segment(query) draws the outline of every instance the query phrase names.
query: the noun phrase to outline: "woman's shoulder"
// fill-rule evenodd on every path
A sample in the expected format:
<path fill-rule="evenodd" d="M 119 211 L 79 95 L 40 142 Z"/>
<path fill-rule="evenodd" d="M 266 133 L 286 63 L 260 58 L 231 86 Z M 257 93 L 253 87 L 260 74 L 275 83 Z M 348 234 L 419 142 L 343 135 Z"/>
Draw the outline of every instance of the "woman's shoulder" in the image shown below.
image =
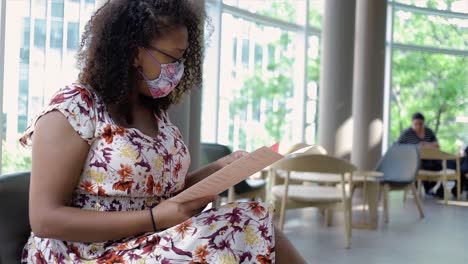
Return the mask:
<path fill-rule="evenodd" d="M 60 104 L 72 100 L 83 101 L 90 107 L 94 105 L 94 101 L 96 101 L 97 97 L 96 95 L 90 87 L 77 83 L 73 83 L 69 85 L 66 85 L 55 92 L 50 101 L 48 105 Z"/>
<path fill-rule="evenodd" d="M 53 111 L 57 111 L 63 114 L 73 129 L 77 131 L 79 135 L 89 143 L 93 141 L 96 132 L 97 122 L 100 118 L 100 108 L 97 104 L 97 98 L 90 88 L 74 82 L 73 84 L 67 85 L 61 88 L 53 95 L 48 104 L 33 120 L 21 137 L 20 142 L 24 145 L 29 145 L 32 143 L 31 138 L 36 126 L 37 121 L 43 116 Z"/>

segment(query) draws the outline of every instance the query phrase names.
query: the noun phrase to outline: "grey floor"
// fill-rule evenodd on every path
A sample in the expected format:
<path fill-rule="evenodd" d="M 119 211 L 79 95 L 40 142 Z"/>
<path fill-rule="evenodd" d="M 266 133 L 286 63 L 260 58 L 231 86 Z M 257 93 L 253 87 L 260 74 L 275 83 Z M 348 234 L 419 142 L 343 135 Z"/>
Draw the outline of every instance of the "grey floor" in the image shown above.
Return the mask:
<path fill-rule="evenodd" d="M 380 264 L 434 264 L 444 263 L 455 264 L 468 263 L 468 202 L 461 202 L 457 205 L 451 205 L 445 206 L 435 199 L 428 197 L 423 201 L 426 218 L 421 220 L 413 200 L 410 196 L 404 204 L 402 200 L 403 192 L 392 192 L 390 200 L 390 224 L 384 224 L 382 210 L 379 210 L 379 225 L 377 230 L 363 230 L 353 229 L 351 249 L 344 249 L 344 229 L 341 212 L 335 213 L 334 224 L 330 227 L 325 227 L 323 218 L 319 215 L 317 209 L 312 208 L 291 210 L 287 211 L 287 217 L 284 232 L 309 263 L 330 264 L 346 263 L 359 264 L 375 263 Z M 361 213 L 357 208 L 353 215 L 353 221 L 358 221 Z"/>

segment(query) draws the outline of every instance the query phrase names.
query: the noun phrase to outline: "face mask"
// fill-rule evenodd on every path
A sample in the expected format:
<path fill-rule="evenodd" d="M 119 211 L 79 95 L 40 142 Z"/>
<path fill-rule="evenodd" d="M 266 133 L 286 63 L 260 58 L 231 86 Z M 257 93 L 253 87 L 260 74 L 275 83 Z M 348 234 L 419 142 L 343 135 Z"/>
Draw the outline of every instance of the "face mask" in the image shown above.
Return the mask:
<path fill-rule="evenodd" d="M 141 70 L 137 68 L 139 72 L 145 80 L 151 94 L 154 99 L 159 98 L 165 97 L 171 93 L 175 88 L 178 84 L 182 78 L 184 71 L 184 65 L 183 61 L 177 61 L 172 63 L 164 64 L 159 63 L 146 49 L 144 49 L 156 65 L 160 66 L 161 70 L 160 75 L 156 79 L 150 80 Z"/>

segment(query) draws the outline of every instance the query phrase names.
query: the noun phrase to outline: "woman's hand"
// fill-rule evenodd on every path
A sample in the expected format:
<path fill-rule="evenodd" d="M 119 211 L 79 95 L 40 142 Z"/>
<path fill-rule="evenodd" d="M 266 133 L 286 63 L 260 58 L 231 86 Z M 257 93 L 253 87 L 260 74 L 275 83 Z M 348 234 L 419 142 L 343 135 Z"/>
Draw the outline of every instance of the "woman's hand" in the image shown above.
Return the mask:
<path fill-rule="evenodd" d="M 157 230 L 161 230 L 169 228 L 181 223 L 190 218 L 196 214 L 202 211 L 207 205 L 207 204 L 216 200 L 218 196 L 208 196 L 184 203 L 180 203 L 169 200 L 165 200 L 152 209 L 155 222 Z"/>
<path fill-rule="evenodd" d="M 215 162 L 217 165 L 218 169 L 220 169 L 241 158 L 249 154 L 249 153 L 245 151 L 239 150 L 240 151 L 236 151 L 220 159 Z"/>

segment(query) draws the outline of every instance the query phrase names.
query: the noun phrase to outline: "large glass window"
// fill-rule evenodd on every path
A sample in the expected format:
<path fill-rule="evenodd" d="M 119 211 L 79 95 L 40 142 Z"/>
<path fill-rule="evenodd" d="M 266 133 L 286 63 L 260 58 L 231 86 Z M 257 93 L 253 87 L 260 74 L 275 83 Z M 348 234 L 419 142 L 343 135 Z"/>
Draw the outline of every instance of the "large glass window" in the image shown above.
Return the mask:
<path fill-rule="evenodd" d="M 236 7 L 250 12 L 256 14 L 261 15 L 272 18 L 289 22 L 303 24 L 304 22 L 304 17 L 303 10 L 305 10 L 306 0 L 296 0 L 292 1 L 282 0 L 271 0 L 267 1 L 263 0 L 224 0 L 223 2 L 228 5 Z"/>
<path fill-rule="evenodd" d="M 14 1 L 6 1 L 5 63 L 3 67 L 4 73 L 3 88 L 3 104 L 2 173 L 30 170 L 30 150 L 19 147 L 18 141 L 19 137 L 33 117 L 39 112 L 53 93 L 65 84 L 70 83 L 76 80 L 78 71 L 75 66 L 75 56 L 79 43 L 79 36 L 83 29 L 85 23 L 95 9 L 94 0 L 79 1 L 73 0 L 18 0 Z"/>
<path fill-rule="evenodd" d="M 468 37 L 468 20 L 459 18 L 454 18 L 445 16 L 417 13 L 405 10 L 397 9 L 394 18 L 394 42 L 418 45 L 430 46 L 443 48 L 466 49 Z"/>
<path fill-rule="evenodd" d="M 251 149 L 263 145 L 267 145 L 280 139 L 290 141 L 291 125 L 288 121 L 294 119 L 291 115 L 292 101 L 294 92 L 293 71 L 295 44 L 294 45 L 295 34 L 275 28 L 261 25 L 227 14 L 223 14 L 223 20 L 222 39 L 226 49 L 222 49 L 220 82 L 219 113 L 220 120 L 229 120 L 229 122 L 221 122 L 218 128 L 220 143 L 231 145 L 237 149 Z M 274 49 L 275 62 L 270 63 L 263 59 L 263 50 L 269 47 Z M 232 45 L 239 45 L 235 50 L 240 51 L 237 55 L 243 63 L 234 65 L 231 60 Z M 238 31 L 227 30 L 237 27 Z"/>
<path fill-rule="evenodd" d="M 214 41 L 220 41 L 219 58 L 215 57 L 217 47 L 210 40 L 205 63 L 205 76 L 210 75 L 206 78 L 203 93 L 202 126 L 202 142 L 216 142 L 227 145 L 233 148 L 250 150 L 279 141 L 285 146 L 304 141 L 314 144 L 316 137 L 316 118 L 318 86 L 319 56 L 319 30 L 323 8 L 323 0 L 310 1 L 307 7 L 307 1 L 255 1 L 230 0 L 218 1 L 208 1 L 208 13 L 214 18 L 221 12 L 220 23 L 213 26 L 221 25 L 220 36 L 213 36 Z M 308 11 L 311 31 L 306 30 L 305 19 Z M 220 81 L 214 82 L 208 78 L 215 79 L 218 75 Z"/>
<path fill-rule="evenodd" d="M 51 48 L 60 49 L 61 51 L 63 44 L 63 21 L 53 21 L 51 22 L 50 41 L 50 46 Z"/>
<path fill-rule="evenodd" d="M 466 121 L 468 114 L 468 9 L 465 1 L 442 0 L 438 1 L 398 0 L 397 3 L 390 2 L 389 8 L 393 8 L 393 40 L 391 77 L 390 97 L 390 120 L 389 135 L 390 143 L 395 141 L 403 130 L 409 127 L 411 122 L 411 115 L 416 112 L 422 112 L 426 118 L 426 125 L 436 133 L 442 149 L 449 152 L 459 151 L 462 146 L 468 144 L 468 125 Z"/>

